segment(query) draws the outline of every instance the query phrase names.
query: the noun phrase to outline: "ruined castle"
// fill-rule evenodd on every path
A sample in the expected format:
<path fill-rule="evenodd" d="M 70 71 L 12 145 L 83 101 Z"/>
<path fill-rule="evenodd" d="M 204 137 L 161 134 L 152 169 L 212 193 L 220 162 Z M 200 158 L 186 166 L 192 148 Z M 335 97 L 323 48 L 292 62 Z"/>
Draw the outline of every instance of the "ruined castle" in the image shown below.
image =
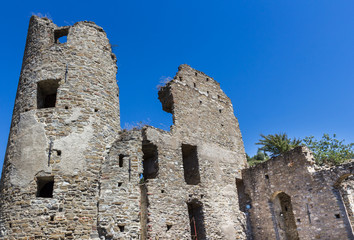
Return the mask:
<path fill-rule="evenodd" d="M 159 90 L 158 94 L 163 110 L 173 114 L 173 125 L 168 132 L 148 126 L 128 131 L 120 129 L 119 90 L 116 81 L 116 60 L 105 32 L 92 22 L 78 22 L 72 26 L 58 27 L 50 20 L 33 16 L 30 21 L 22 68 L 17 93 L 1 182 L 0 213 L 0 239 L 176 239 L 271 239 L 353 239 L 354 212 L 354 161 L 332 168 L 321 168 L 314 165 L 312 153 L 304 147 L 299 147 L 283 155 L 251 168 L 248 167 L 238 122 L 234 115 L 231 102 L 214 79 L 186 65 L 181 65 L 175 77 Z M 67 35 L 67 41 L 61 44 L 59 39 Z"/>

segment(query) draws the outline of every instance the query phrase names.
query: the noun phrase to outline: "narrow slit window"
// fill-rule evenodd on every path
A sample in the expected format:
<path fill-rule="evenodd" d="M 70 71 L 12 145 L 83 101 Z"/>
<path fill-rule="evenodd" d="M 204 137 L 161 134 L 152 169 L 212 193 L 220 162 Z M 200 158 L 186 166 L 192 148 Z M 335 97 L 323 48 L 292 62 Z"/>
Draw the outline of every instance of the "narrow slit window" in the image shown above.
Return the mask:
<path fill-rule="evenodd" d="M 206 235 L 204 222 L 204 218 L 202 204 L 199 202 L 195 201 L 193 202 L 187 203 L 188 207 L 189 219 L 190 223 L 191 237 L 192 240 L 199 239 L 206 239 Z"/>
<path fill-rule="evenodd" d="M 142 146 L 143 156 L 143 166 L 144 170 L 143 175 L 145 180 L 148 179 L 153 179 L 157 177 L 159 168 L 158 159 L 158 153 L 157 146 L 152 143 L 148 141 L 144 141 Z"/>
<path fill-rule="evenodd" d="M 119 156 L 119 167 L 123 167 L 124 160 L 124 156 L 125 155 L 121 154 Z"/>
<path fill-rule="evenodd" d="M 54 197 L 53 196 L 54 182 L 54 177 L 52 176 L 48 176 L 50 177 L 37 177 L 37 197 L 50 198 Z"/>
<path fill-rule="evenodd" d="M 37 107 L 38 109 L 45 108 L 51 108 L 56 106 L 57 94 L 57 93 L 59 86 L 59 80 L 44 80 L 37 83 Z"/>
<path fill-rule="evenodd" d="M 188 185 L 196 185 L 200 183 L 199 163 L 198 160 L 197 147 L 195 146 L 190 145 L 186 144 L 182 144 L 182 154 L 183 162 L 184 174 L 185 180 Z"/>

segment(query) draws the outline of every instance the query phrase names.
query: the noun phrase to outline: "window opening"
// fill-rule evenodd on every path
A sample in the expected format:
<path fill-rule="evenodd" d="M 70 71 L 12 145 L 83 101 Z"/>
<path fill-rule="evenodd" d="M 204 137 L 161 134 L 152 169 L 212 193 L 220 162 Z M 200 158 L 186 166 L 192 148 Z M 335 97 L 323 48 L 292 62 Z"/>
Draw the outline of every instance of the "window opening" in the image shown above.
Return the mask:
<path fill-rule="evenodd" d="M 165 231 L 169 231 L 172 227 L 172 224 L 167 224 L 166 226 L 167 230 Z"/>
<path fill-rule="evenodd" d="M 125 225 L 124 227 L 124 225 L 120 225 L 118 226 L 120 230 L 120 232 L 124 232 Z"/>
<path fill-rule="evenodd" d="M 243 180 L 241 179 L 236 178 L 236 184 L 237 192 L 238 196 L 239 206 L 240 211 L 245 212 L 247 212 L 250 208 L 251 205 L 250 204 L 251 200 L 247 194 L 245 192 L 245 188 Z"/>
<path fill-rule="evenodd" d="M 50 108 L 55 107 L 56 104 L 57 92 L 59 85 L 59 80 L 56 80 L 52 79 L 50 80 L 44 80 L 37 83 L 37 107 L 38 109 L 45 108 Z"/>
<path fill-rule="evenodd" d="M 119 182 L 118 185 L 118 187 L 121 187 L 122 186 L 122 182 Z"/>
<path fill-rule="evenodd" d="M 204 221 L 204 217 L 202 205 L 200 202 L 196 201 L 191 201 L 193 202 L 187 203 L 188 207 L 189 220 L 190 222 L 191 238 L 192 240 L 201 239 L 206 239 L 206 235 Z"/>
<path fill-rule="evenodd" d="M 119 167 L 123 167 L 124 157 L 123 153 L 122 155 L 121 153 L 119 156 Z"/>
<path fill-rule="evenodd" d="M 183 160 L 184 176 L 185 180 L 188 185 L 196 185 L 200 183 L 200 179 L 199 166 L 197 151 L 197 146 L 194 146 L 186 144 L 182 144 L 182 156 Z"/>
<path fill-rule="evenodd" d="M 53 196 L 54 178 L 53 176 L 48 176 L 50 177 L 37 177 L 37 197 L 50 198 L 54 197 Z"/>
<path fill-rule="evenodd" d="M 281 236 L 281 239 L 292 239 L 296 240 L 299 239 L 296 225 L 295 218 L 292 207 L 291 198 L 290 196 L 283 192 L 280 192 L 275 198 L 273 202 L 274 204 L 274 213 L 276 221 L 276 225 Z"/>
<path fill-rule="evenodd" d="M 143 175 L 145 180 L 149 179 L 153 179 L 157 177 L 159 168 L 158 161 L 158 153 L 157 146 L 152 143 L 148 141 L 144 141 L 142 146 L 143 156 L 143 166 L 144 170 Z"/>
<path fill-rule="evenodd" d="M 67 37 L 69 33 L 69 28 L 60 28 L 62 29 L 58 29 L 54 30 L 54 42 L 58 44 L 67 42 Z"/>
<path fill-rule="evenodd" d="M 335 214 L 336 219 L 337 218 L 340 218 L 340 214 Z"/>

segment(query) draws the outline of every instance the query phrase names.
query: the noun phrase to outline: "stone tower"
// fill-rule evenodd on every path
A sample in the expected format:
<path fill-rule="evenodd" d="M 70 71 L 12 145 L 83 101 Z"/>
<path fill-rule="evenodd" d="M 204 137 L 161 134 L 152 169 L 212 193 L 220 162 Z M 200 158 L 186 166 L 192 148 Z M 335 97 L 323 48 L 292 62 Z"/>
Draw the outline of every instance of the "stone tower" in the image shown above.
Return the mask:
<path fill-rule="evenodd" d="M 91 22 L 78 22 L 72 26 L 58 27 L 50 20 L 33 16 L 30 21 L 22 68 L 16 98 L 8 145 L 1 180 L 1 209 L 0 236 L 10 236 L 16 239 L 25 237 L 45 239 L 53 238 L 68 239 L 72 238 L 85 239 L 98 237 L 97 230 L 97 203 L 99 195 L 100 168 L 108 147 L 114 142 L 120 129 L 118 89 L 116 81 L 116 59 L 106 35 L 102 28 Z M 61 41 L 66 36 L 67 42 Z"/>

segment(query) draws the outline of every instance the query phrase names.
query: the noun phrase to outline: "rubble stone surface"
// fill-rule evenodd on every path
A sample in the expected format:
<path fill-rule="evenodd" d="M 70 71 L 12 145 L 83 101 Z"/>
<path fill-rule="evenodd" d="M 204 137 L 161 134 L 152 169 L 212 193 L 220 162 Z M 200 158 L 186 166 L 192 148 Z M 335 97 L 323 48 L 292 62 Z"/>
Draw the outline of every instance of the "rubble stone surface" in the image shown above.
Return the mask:
<path fill-rule="evenodd" d="M 231 102 L 214 79 L 184 64 L 179 66 L 176 76 L 159 90 L 159 96 L 163 110 L 172 114 L 174 122 L 169 132 L 149 126 L 129 130 L 120 130 L 119 91 L 116 80 L 117 69 L 115 56 L 103 29 L 92 22 L 78 22 L 72 26 L 58 27 L 50 20 L 33 16 L 30 21 L 26 45 L 1 180 L 0 213 L 0 239 L 10 239 L 177 239 L 353 239 L 354 197 L 353 162 L 327 169 L 317 168 L 313 165 L 311 153 L 306 148 L 299 148 L 256 167 L 248 168 L 240 128 Z M 61 43 L 65 35 L 68 41 Z"/>

